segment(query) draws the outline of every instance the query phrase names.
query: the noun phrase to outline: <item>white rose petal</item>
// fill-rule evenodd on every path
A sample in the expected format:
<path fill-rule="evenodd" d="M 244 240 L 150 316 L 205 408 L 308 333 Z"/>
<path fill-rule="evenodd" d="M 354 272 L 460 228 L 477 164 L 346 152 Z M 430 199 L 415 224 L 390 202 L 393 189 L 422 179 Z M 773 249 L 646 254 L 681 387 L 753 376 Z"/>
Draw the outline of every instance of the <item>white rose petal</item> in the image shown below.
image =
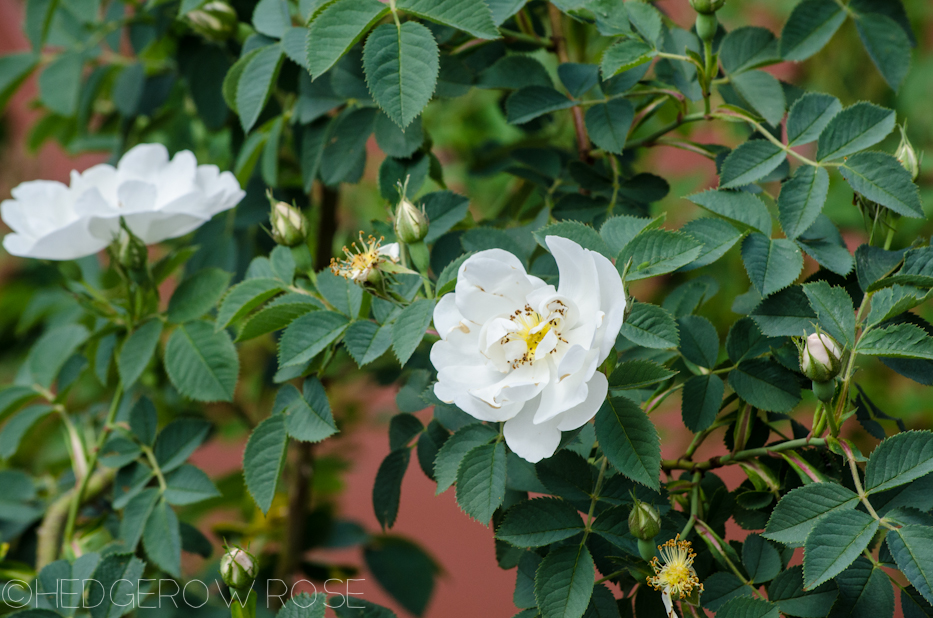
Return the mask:
<path fill-rule="evenodd" d="M 626 302 L 621 276 L 609 260 L 562 237 L 549 236 L 545 240 L 558 265 L 560 277 L 558 289 L 527 273 L 516 256 L 498 249 L 483 251 L 469 257 L 460 267 L 455 292 L 442 298 L 435 308 L 434 322 L 441 339 L 431 349 L 431 360 L 439 374 L 434 394 L 443 401 L 454 404 L 480 421 L 505 422 L 504 436 L 510 449 L 532 463 L 553 455 L 559 445 L 561 432 L 576 429 L 592 419 L 608 394 L 608 380 L 596 370 L 610 352 L 622 324 Z"/>
<path fill-rule="evenodd" d="M 11 253 L 18 256 L 60 260 L 75 259 L 98 252 L 119 237 L 121 216 L 131 231 L 148 245 L 187 234 L 205 223 L 213 216 L 236 205 L 246 195 L 231 172 L 222 172 L 214 165 L 198 165 L 193 153 L 181 151 L 170 161 L 166 148 L 159 144 L 142 144 L 128 151 L 115 167 L 105 164 L 93 166 L 82 173 L 72 172 L 70 186 L 44 181 L 24 183 L 12 191 L 14 199 L 3 202 L 1 217 L 15 232 L 4 239 L 4 246 Z"/>

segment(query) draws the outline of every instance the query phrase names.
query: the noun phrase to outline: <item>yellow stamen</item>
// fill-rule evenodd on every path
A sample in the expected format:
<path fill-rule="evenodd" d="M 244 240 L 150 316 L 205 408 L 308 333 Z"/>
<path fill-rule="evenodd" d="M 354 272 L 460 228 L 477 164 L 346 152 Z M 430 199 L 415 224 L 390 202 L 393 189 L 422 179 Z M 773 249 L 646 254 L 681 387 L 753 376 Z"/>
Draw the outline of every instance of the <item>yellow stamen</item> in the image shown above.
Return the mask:
<path fill-rule="evenodd" d="M 647 578 L 647 583 L 657 590 L 666 592 L 672 596 L 676 594 L 679 599 L 683 599 L 689 596 L 695 587 L 702 592 L 703 588 L 692 566 L 696 556 L 689 541 L 679 539 L 679 535 L 671 540 L 657 547 L 661 556 L 661 561 L 657 556 L 652 559 L 651 565 L 655 572 L 654 576 Z"/>
<path fill-rule="evenodd" d="M 386 259 L 379 251 L 383 237 L 377 239 L 371 235 L 364 241 L 362 230 L 359 234 L 359 245 L 355 242 L 351 243 L 352 250 L 344 245 L 342 249 L 346 257 L 341 260 L 331 259 L 330 268 L 335 275 L 356 281 L 365 281 L 372 269 L 376 267 L 380 262 Z"/>

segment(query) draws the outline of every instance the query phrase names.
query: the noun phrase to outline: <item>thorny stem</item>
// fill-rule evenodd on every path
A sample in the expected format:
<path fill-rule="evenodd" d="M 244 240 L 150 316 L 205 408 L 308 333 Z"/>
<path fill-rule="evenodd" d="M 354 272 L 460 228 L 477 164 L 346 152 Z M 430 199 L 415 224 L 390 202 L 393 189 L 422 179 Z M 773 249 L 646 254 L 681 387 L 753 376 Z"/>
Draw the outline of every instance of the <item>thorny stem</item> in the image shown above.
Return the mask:
<path fill-rule="evenodd" d="M 594 491 L 591 497 L 591 501 L 587 515 L 584 535 L 581 544 L 585 542 L 587 537 L 590 533 L 596 504 L 598 502 L 608 464 L 608 460 L 603 454 L 597 479 L 594 487 Z"/>
<path fill-rule="evenodd" d="M 68 515 L 77 489 L 73 488 L 64 493 L 51 503 L 37 531 L 36 570 L 39 571 L 57 558 L 59 553 L 62 528 Z M 90 479 L 85 488 L 85 498 L 97 496 L 109 486 L 115 475 L 115 470 L 109 469 L 103 469 L 95 473 L 87 475 Z"/>
<path fill-rule="evenodd" d="M 690 515 L 685 525 L 680 534 L 681 538 L 686 539 L 689 534 L 692 530 L 698 517 L 700 498 L 700 483 L 702 479 L 702 473 L 696 470 L 693 475 L 690 502 Z"/>
<path fill-rule="evenodd" d="M 78 512 L 97 464 L 99 454 L 110 432 L 123 395 L 123 383 L 119 382 L 115 391 L 107 417 L 99 435 L 95 446 L 91 452 L 87 468 L 88 472 L 81 479 L 76 491 L 71 498 L 64 531 L 63 544 L 68 545 L 72 540 Z"/>
<path fill-rule="evenodd" d="M 849 465 L 854 486 L 858 495 L 859 499 L 873 518 L 879 521 L 881 525 L 889 529 L 895 529 L 880 517 L 869 501 L 860 479 L 857 463 L 850 447 L 845 441 L 839 441 L 839 444 L 845 455 Z"/>
<path fill-rule="evenodd" d="M 554 4 L 548 4 L 550 22 L 554 47 L 560 63 L 564 64 L 570 62 L 566 44 L 566 40 L 563 33 L 562 14 Z M 580 160 L 586 162 L 590 161 L 590 142 L 586 130 L 582 110 L 578 105 L 571 108 Z"/>

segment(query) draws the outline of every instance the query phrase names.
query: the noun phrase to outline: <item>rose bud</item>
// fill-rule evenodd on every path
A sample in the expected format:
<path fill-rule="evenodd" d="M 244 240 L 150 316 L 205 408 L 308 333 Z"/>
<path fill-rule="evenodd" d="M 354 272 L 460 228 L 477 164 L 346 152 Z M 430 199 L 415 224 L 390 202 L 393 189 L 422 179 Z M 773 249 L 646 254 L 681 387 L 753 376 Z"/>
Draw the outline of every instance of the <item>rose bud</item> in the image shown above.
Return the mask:
<path fill-rule="evenodd" d="M 220 563 L 220 572 L 223 580 L 230 588 L 241 590 L 250 588 L 254 581 L 258 570 L 258 564 L 254 556 L 249 552 L 236 546 L 226 548 L 226 552 L 222 557 Z"/>
<path fill-rule="evenodd" d="M 910 142 L 907 136 L 905 126 L 900 126 L 901 136 L 901 141 L 899 146 L 895 153 L 896 158 L 911 175 L 912 180 L 916 181 L 920 174 L 920 160 L 916 151 Z"/>
<path fill-rule="evenodd" d="M 397 206 L 395 220 L 395 231 L 398 238 L 401 242 L 408 244 L 414 243 L 423 240 L 428 232 L 429 222 L 423 208 L 420 209 L 410 202 L 407 198 L 403 198 Z"/>
<path fill-rule="evenodd" d="M 637 499 L 636 499 L 628 519 L 629 531 L 637 538 L 643 540 L 650 540 L 656 536 L 660 530 L 661 522 L 659 513 L 654 507 Z"/>
<path fill-rule="evenodd" d="M 236 32 L 238 25 L 238 18 L 234 9 L 227 3 L 219 0 L 215 0 L 207 3 L 198 9 L 188 12 L 186 17 L 192 29 L 198 34 L 211 41 L 222 42 L 228 39 Z"/>
<path fill-rule="evenodd" d="M 270 202 L 272 206 L 270 217 L 273 239 L 277 244 L 289 247 L 294 247 L 306 241 L 308 226 L 307 220 L 298 208 L 281 201 L 273 201 L 270 194 Z"/>

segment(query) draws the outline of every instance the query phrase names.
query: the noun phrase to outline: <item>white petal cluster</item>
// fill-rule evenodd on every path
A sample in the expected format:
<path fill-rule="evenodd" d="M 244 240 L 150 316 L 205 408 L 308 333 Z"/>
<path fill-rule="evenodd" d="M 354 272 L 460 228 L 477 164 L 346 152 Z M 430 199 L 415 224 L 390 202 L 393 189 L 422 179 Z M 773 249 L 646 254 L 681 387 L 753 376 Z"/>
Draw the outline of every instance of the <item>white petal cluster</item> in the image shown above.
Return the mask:
<path fill-rule="evenodd" d="M 120 217 L 124 219 L 130 230 L 148 245 L 189 233 L 204 224 L 213 216 L 236 205 L 245 195 L 232 173 L 219 171 L 214 165 L 199 165 L 191 151 L 181 151 L 170 160 L 167 149 L 160 144 L 142 144 L 128 151 L 115 167 L 105 164 L 97 165 L 81 173 L 72 171 L 70 186 L 55 181 L 35 181 L 23 183 L 12 190 L 13 199 L 0 203 L 0 217 L 14 231 L 3 239 L 4 248 L 13 255 L 54 260 L 70 260 L 93 254 L 103 249 L 120 235 Z"/>
<path fill-rule="evenodd" d="M 431 349 L 431 361 L 439 373 L 435 393 L 441 401 L 454 404 L 480 421 L 505 422 L 504 436 L 509 447 L 521 457 L 533 463 L 552 455 L 559 445 L 561 432 L 576 429 L 593 418 L 609 391 L 607 378 L 596 369 L 607 358 L 622 325 L 627 300 L 619 273 L 608 259 L 562 237 L 550 236 L 544 239 L 559 268 L 559 284 L 557 288 L 527 273 L 516 256 L 499 249 L 482 251 L 468 258 L 460 267 L 455 292 L 444 296 L 435 307 L 434 323 L 442 339 Z"/>

